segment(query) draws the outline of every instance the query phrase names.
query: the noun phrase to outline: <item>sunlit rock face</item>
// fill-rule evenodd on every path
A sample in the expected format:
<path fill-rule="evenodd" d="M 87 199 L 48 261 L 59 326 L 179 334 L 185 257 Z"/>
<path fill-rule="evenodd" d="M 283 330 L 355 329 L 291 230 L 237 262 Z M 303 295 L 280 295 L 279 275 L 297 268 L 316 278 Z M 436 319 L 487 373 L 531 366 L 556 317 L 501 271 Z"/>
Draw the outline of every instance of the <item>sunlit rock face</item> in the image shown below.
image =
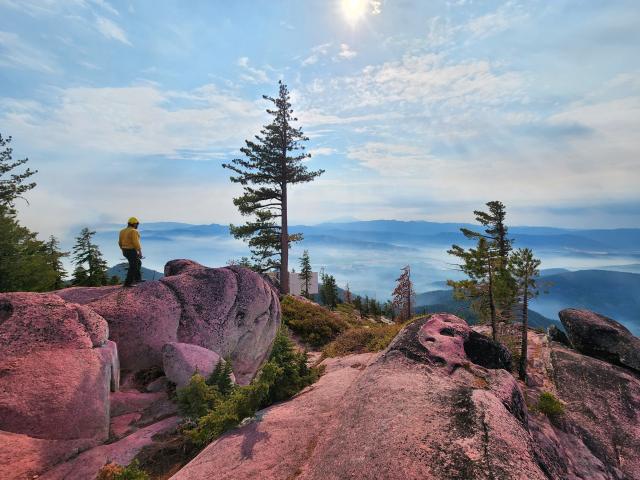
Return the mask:
<path fill-rule="evenodd" d="M 292 400 L 265 410 L 259 419 L 216 441 L 173 478 L 181 480 L 211 478 L 212 474 L 221 479 L 282 479 L 289 478 L 312 479 L 407 479 L 514 478 L 547 479 L 533 455 L 525 403 L 519 386 L 509 372 L 499 368 L 487 368 L 473 362 L 464 351 L 473 333 L 464 321 L 452 315 L 438 314 L 428 319 L 419 320 L 404 329 L 384 353 L 355 355 L 324 361 L 328 371 L 316 384 Z M 499 366 L 509 354 L 501 349 L 484 336 L 481 349 L 488 352 L 482 362 Z"/>
<path fill-rule="evenodd" d="M 0 430 L 51 440 L 91 439 L 99 441 L 107 440 L 109 421 L 109 391 L 118 389 L 119 371 L 116 343 L 108 341 L 108 325 L 104 319 L 87 307 L 66 302 L 56 295 L 31 293 L 0 294 Z"/>
<path fill-rule="evenodd" d="M 62 297 L 88 300 L 87 306 L 107 320 L 110 328 L 110 338 L 118 344 L 122 367 L 130 371 L 163 366 L 162 348 L 167 344 L 176 342 L 196 345 L 210 350 L 223 358 L 231 359 L 235 377 L 240 384 L 248 384 L 268 355 L 281 319 L 278 295 L 271 284 L 260 275 L 248 269 L 240 267 L 209 268 L 189 260 L 172 260 L 165 267 L 165 277 L 160 280 L 146 282 L 131 288 L 104 287 L 104 296 L 94 289 L 68 289 L 56 292 Z"/>

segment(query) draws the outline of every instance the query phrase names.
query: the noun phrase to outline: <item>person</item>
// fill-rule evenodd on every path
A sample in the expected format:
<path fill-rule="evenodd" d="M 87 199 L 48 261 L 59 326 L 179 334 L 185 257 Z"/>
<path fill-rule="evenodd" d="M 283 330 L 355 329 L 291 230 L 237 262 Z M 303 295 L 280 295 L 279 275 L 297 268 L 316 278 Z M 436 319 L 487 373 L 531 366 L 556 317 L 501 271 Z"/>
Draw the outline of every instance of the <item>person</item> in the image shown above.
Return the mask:
<path fill-rule="evenodd" d="M 125 258 L 128 260 L 128 271 L 124 284 L 125 288 L 141 282 L 141 265 L 142 253 L 140 239 L 140 235 L 138 231 L 139 222 L 136 217 L 129 218 L 127 227 L 121 230 L 119 236 L 119 245 Z"/>

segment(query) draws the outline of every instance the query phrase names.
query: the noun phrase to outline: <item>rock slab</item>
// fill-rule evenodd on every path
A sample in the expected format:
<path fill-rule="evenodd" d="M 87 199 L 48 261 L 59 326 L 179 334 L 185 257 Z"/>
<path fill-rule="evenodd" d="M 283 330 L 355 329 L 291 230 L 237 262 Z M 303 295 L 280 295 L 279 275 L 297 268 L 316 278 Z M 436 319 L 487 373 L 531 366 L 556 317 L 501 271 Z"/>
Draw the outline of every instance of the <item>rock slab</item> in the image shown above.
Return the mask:
<path fill-rule="evenodd" d="M 405 328 L 383 354 L 365 354 L 325 360 L 327 371 L 321 379 L 290 401 L 275 405 L 259 413 L 256 420 L 218 439 L 172 478 L 176 480 L 225 479 L 344 479 L 348 478 L 400 480 L 411 479 L 439 480 L 454 479 L 547 479 L 534 457 L 523 396 L 515 379 L 503 369 L 489 369 L 472 362 L 466 354 L 464 345 L 471 331 L 464 321 L 454 316 L 437 314 L 428 319 L 419 320 Z M 501 362 L 498 356 L 487 360 L 495 364 Z"/>
<path fill-rule="evenodd" d="M 0 426 L 0 430 L 27 435 L 41 439 L 57 440 L 92 439 L 98 442 L 108 439 L 109 419 L 109 391 L 119 388 L 117 345 L 108 341 L 108 325 L 104 319 L 88 308 L 66 302 L 56 295 L 31 293 L 0 294 Z"/>
<path fill-rule="evenodd" d="M 572 346 L 582 353 L 602 360 L 640 372 L 640 340 L 621 324 L 607 317 L 587 310 L 566 309 L 559 312 L 560 319 L 566 330 Z"/>

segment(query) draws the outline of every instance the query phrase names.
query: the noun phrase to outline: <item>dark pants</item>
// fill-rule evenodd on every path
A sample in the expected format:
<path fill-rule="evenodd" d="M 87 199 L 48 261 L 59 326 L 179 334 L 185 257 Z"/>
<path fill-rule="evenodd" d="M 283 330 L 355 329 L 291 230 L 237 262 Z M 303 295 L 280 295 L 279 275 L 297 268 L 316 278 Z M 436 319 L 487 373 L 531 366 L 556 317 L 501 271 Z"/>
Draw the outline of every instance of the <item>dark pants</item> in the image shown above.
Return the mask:
<path fill-rule="evenodd" d="M 135 249 L 122 249 L 123 254 L 128 262 L 128 270 L 126 279 L 124 283 L 126 286 L 131 285 L 135 283 L 141 282 L 141 261 Z"/>

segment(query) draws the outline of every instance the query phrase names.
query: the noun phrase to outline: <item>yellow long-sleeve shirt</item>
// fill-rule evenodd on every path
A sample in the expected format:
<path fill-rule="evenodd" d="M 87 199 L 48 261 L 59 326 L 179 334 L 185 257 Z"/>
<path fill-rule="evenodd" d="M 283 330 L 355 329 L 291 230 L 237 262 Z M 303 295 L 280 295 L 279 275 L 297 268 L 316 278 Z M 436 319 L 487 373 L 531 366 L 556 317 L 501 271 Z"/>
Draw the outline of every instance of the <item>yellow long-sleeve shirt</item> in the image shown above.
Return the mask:
<path fill-rule="evenodd" d="M 119 245 L 121 249 L 134 249 L 137 251 L 141 251 L 140 234 L 135 228 L 131 227 L 126 227 L 120 231 L 119 238 Z"/>

